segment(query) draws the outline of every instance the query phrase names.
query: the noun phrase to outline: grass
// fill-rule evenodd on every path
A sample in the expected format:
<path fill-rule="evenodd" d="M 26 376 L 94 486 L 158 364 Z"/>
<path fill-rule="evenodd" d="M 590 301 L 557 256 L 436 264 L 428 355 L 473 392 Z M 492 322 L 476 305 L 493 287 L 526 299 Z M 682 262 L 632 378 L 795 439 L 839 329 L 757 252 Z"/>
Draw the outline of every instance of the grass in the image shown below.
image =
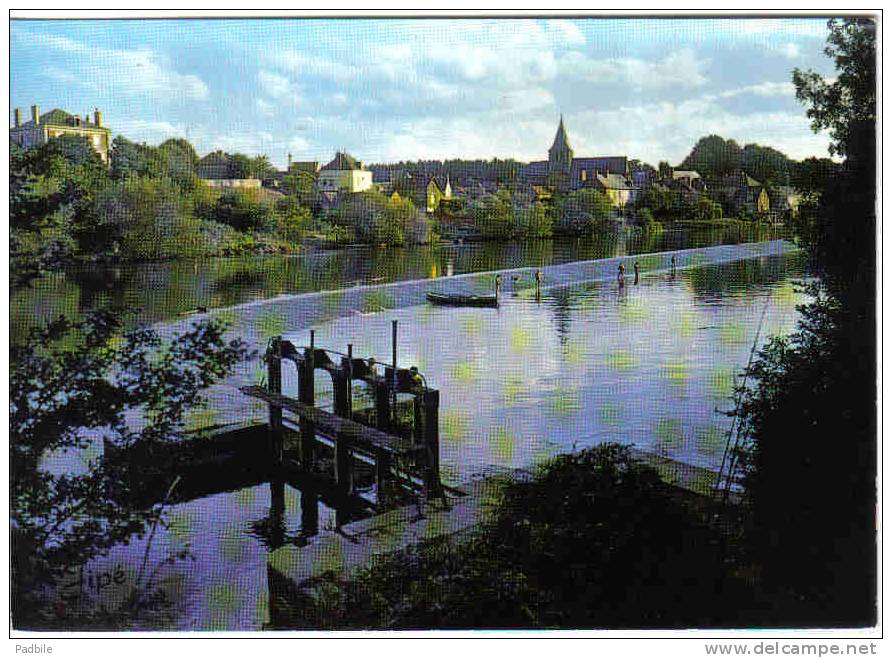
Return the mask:
<path fill-rule="evenodd" d="M 723 539 L 709 523 L 709 500 L 666 484 L 652 468 L 634 459 L 626 447 L 603 445 L 574 454 L 559 456 L 545 463 L 531 482 L 504 482 L 493 516 L 470 532 L 424 543 L 391 555 L 349 578 L 331 572 L 285 594 L 279 587 L 273 595 L 277 627 L 326 629 L 593 628 L 709 627 L 744 624 L 751 586 L 724 558 Z"/>

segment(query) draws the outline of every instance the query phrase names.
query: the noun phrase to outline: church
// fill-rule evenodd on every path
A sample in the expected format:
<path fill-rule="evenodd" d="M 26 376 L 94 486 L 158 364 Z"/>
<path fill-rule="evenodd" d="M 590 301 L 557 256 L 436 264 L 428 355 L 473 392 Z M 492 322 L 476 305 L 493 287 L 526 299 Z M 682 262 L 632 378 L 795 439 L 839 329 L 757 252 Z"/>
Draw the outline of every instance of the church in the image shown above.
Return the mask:
<path fill-rule="evenodd" d="M 571 146 L 563 120 L 561 116 L 553 143 L 548 152 L 548 160 L 531 162 L 524 168 L 522 176 L 527 183 L 537 186 L 548 186 L 565 192 L 588 187 L 600 190 L 606 194 L 617 207 L 622 207 L 634 199 L 636 190 L 630 183 L 630 165 L 626 156 L 576 158 Z"/>

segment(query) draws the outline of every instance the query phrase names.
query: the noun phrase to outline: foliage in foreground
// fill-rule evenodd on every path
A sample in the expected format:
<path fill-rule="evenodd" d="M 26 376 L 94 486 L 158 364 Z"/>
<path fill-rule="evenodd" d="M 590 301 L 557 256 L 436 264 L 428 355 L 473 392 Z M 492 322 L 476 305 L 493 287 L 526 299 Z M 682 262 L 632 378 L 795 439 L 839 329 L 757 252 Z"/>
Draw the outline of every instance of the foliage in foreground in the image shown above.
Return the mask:
<path fill-rule="evenodd" d="M 797 98 L 806 103 L 814 130 L 830 129 L 831 152 L 846 156 L 845 162 L 812 193 L 809 210 L 797 228 L 821 284 L 813 288 L 814 302 L 800 308 L 801 320 L 792 336 L 771 341 L 754 364 L 752 390 L 747 392 L 741 413 L 745 432 L 752 438 L 742 446 L 746 498 L 752 522 L 746 536 L 753 553 L 763 562 L 763 584 L 769 596 L 786 596 L 792 603 L 786 614 L 792 625 L 865 626 L 876 624 L 876 477 L 877 473 L 875 287 L 875 50 L 876 24 L 868 18 L 831 19 L 826 53 L 835 59 L 838 76 L 830 83 L 814 72 L 794 71 Z"/>
<path fill-rule="evenodd" d="M 322 628 L 589 628 L 710 626 L 733 623 L 746 613 L 744 582 L 730 576 L 717 535 L 687 495 L 663 483 L 653 469 L 633 459 L 627 448 L 606 444 L 575 454 L 561 456 L 544 466 L 533 481 L 506 483 L 495 515 L 469 537 L 440 540 L 390 556 L 349 582 L 330 575 L 316 581 L 300 600 L 276 601 L 276 608 L 289 610 L 275 620 L 283 626 Z"/>
<path fill-rule="evenodd" d="M 120 321 L 110 312 L 94 312 L 78 323 L 61 318 L 46 327 L 32 330 L 26 340 L 10 347 L 10 502 L 13 543 L 12 579 L 14 620 L 17 627 L 42 623 L 34 614 L 43 611 L 35 599 L 42 587 L 58 581 L 65 571 L 83 564 L 134 534 L 142 533 L 154 512 L 121 505 L 139 481 L 139 470 L 147 465 L 133 463 L 134 473 L 121 472 L 121 464 L 111 469 L 102 458 L 102 443 L 118 448 L 149 447 L 178 439 L 183 433 L 185 414 L 201 402 L 203 390 L 225 375 L 246 353 L 241 341 L 225 341 L 221 324 L 215 321 L 201 322 L 166 343 L 152 330 L 140 327 L 122 332 Z M 144 422 L 133 423 L 135 414 Z"/>

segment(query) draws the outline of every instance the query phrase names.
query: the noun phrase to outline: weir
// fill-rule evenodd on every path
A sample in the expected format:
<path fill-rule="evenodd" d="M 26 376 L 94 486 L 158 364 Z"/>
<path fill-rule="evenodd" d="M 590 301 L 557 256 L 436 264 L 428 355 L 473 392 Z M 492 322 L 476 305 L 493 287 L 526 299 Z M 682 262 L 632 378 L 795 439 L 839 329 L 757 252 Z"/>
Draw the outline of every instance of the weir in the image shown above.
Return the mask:
<path fill-rule="evenodd" d="M 312 331 L 310 345 L 298 347 L 279 336 L 272 339 L 265 355 L 268 379 L 267 386 L 248 386 L 239 388 L 245 395 L 265 401 L 269 408 L 269 436 L 270 458 L 277 466 L 295 468 L 312 479 L 325 477 L 317 462 L 319 438 L 331 443 L 334 453 L 334 472 L 326 474 L 343 498 L 353 494 L 353 469 L 357 457 L 374 463 L 377 503 L 382 508 L 397 474 L 396 465 L 401 465 L 402 485 L 411 490 L 421 488 L 428 499 L 442 496 L 439 468 L 439 392 L 428 387 L 424 376 L 415 368 L 399 368 L 394 364 L 377 363 L 373 359 L 353 358 L 351 344 L 346 354 L 316 347 Z M 334 394 L 334 411 L 329 412 L 314 406 L 315 376 L 317 370 L 325 371 L 331 378 Z M 370 409 L 354 409 L 352 390 L 354 381 L 364 382 L 374 394 L 374 407 Z M 282 366 L 288 361 L 297 369 L 298 395 L 295 399 L 282 394 Z M 299 436 L 299 451 L 285 451 L 284 432 L 289 424 L 296 426 Z M 400 395 L 412 397 L 408 403 L 398 401 Z M 395 341 L 397 321 L 393 322 Z"/>

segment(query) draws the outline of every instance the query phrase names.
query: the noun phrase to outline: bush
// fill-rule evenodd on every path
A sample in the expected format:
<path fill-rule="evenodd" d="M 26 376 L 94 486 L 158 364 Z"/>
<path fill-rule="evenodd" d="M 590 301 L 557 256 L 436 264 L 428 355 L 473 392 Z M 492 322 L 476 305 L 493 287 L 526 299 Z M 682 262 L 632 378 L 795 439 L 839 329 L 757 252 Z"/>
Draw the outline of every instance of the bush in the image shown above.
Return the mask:
<path fill-rule="evenodd" d="M 701 627 L 732 623 L 739 618 L 738 606 L 745 606 L 745 585 L 729 576 L 718 547 L 720 541 L 687 496 L 663 483 L 653 469 L 632 458 L 627 448 L 606 444 L 572 455 L 560 456 L 542 468 L 533 481 L 505 483 L 493 518 L 469 536 L 440 540 L 387 557 L 348 582 L 328 576 L 309 584 L 309 590 L 276 604 L 291 612 L 277 621 L 284 627 L 415 629 L 420 628 L 574 628 Z"/>
<path fill-rule="evenodd" d="M 17 552 L 12 561 L 13 620 L 16 627 L 43 626 L 51 613 L 37 598 L 43 586 L 53 584 L 57 579 L 135 533 L 142 532 L 154 511 L 128 507 L 119 501 L 128 500 L 128 492 L 138 490 L 143 464 L 132 463 L 129 472 L 109 467 L 101 457 L 103 443 L 117 448 L 144 447 L 181 439 L 186 412 L 200 402 L 203 390 L 226 374 L 246 353 L 241 341 L 224 341 L 222 325 L 212 320 L 197 324 L 165 344 L 155 332 L 142 326 L 125 332 L 115 314 L 102 310 L 75 324 L 61 317 L 44 328 L 32 330 L 26 339 L 10 346 L 10 516 Z M 43 465 L 46 457 L 66 452 L 73 467 L 57 473 Z M 145 423 L 132 423 L 137 416 Z"/>
<path fill-rule="evenodd" d="M 552 236 L 553 228 L 553 219 L 552 215 L 546 207 L 540 203 L 534 203 L 517 209 L 515 214 L 516 218 L 516 233 L 520 236 L 528 238 L 546 238 Z"/>

